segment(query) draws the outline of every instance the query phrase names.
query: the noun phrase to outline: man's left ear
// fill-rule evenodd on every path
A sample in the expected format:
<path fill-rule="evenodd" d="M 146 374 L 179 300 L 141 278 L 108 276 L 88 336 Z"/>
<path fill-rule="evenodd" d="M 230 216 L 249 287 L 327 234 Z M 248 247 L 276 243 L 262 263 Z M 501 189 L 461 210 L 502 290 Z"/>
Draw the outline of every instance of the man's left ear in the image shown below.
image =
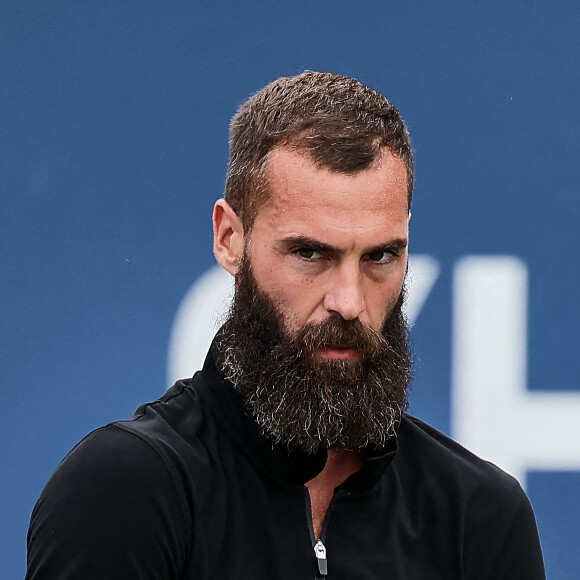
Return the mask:
<path fill-rule="evenodd" d="M 217 261 L 226 271 L 235 276 L 237 273 L 244 249 L 245 242 L 244 237 L 244 230 L 240 219 L 231 207 L 224 199 L 220 199 L 215 204 L 212 217 L 214 237 L 213 246 L 214 255 Z"/>

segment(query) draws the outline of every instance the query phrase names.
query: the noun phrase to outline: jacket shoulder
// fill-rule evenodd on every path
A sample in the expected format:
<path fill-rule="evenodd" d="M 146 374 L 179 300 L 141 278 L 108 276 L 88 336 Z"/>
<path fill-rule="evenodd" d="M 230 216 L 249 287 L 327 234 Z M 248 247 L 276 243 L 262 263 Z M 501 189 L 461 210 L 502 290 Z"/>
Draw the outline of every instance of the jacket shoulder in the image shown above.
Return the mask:
<path fill-rule="evenodd" d="M 399 451 L 395 459 L 398 475 L 408 497 L 418 499 L 435 518 L 440 518 L 442 514 L 454 521 L 454 529 L 462 532 L 463 554 L 466 578 L 493 578 L 499 580 L 544 580 L 545 576 L 537 527 L 531 504 L 524 491 L 516 479 L 492 463 L 477 456 L 449 437 L 415 417 L 405 415 L 398 433 Z"/>
<path fill-rule="evenodd" d="M 187 538 L 191 536 L 191 523 L 187 506 L 174 470 L 144 438 L 112 424 L 90 433 L 66 456 L 48 482 L 33 511 L 28 536 L 28 578 L 52 577 L 119 578 L 147 577 L 150 569 L 163 570 L 167 577 L 172 577 L 173 570 L 187 555 Z M 105 558 L 95 558 L 95 554 L 106 554 Z"/>
<path fill-rule="evenodd" d="M 424 468 L 429 470 L 432 477 L 448 478 L 475 488 L 483 486 L 499 487 L 517 493 L 521 493 L 521 487 L 515 478 L 491 462 L 478 456 L 448 436 L 426 423 L 417 418 L 410 415 L 405 415 L 398 432 L 398 440 L 401 456 L 412 460 L 415 465 L 424 463 Z"/>

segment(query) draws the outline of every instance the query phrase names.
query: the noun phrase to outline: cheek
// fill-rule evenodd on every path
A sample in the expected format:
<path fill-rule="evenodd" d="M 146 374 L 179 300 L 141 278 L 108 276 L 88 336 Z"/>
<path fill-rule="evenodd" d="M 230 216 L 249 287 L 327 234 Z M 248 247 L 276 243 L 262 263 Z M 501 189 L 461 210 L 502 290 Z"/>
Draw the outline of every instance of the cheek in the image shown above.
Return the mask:
<path fill-rule="evenodd" d="M 293 311 L 295 315 L 302 317 L 307 316 L 320 300 L 317 297 L 316 288 L 309 284 L 304 283 L 298 284 L 293 284 L 288 282 L 279 288 L 277 293 L 280 299 L 281 304 L 288 310 Z"/>
<path fill-rule="evenodd" d="M 306 324 L 310 322 L 319 322 L 323 317 L 319 311 L 319 307 L 322 302 L 320 290 L 315 281 L 307 282 L 303 280 L 299 283 L 294 283 L 286 278 L 280 284 L 272 285 L 270 295 L 276 302 L 286 321 L 287 330 L 292 331 L 296 331 L 302 328 Z"/>
<path fill-rule="evenodd" d="M 386 288 L 374 289 L 370 296 L 367 296 L 367 310 L 371 325 L 376 330 L 380 330 L 384 321 L 396 304 L 401 292 L 402 285 L 394 287 L 391 285 Z"/>

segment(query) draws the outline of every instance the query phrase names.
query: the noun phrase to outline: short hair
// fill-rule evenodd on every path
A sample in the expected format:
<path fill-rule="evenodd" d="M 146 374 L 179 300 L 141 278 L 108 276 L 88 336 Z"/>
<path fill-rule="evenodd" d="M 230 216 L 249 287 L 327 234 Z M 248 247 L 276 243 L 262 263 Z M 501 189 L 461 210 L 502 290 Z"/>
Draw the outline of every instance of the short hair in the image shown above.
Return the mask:
<path fill-rule="evenodd" d="M 320 167 L 347 174 L 354 174 L 368 168 L 385 147 L 402 160 L 406 168 L 408 204 L 410 208 L 414 179 L 414 165 L 410 139 L 407 128 L 398 111 L 382 94 L 352 78 L 331 73 L 307 71 L 297 76 L 279 78 L 266 86 L 242 104 L 232 120 L 230 128 L 230 153 L 225 191 L 225 198 L 241 220 L 247 233 L 251 230 L 260 207 L 270 196 L 266 175 L 266 164 L 270 151 L 279 146 L 288 146 L 305 153 Z"/>

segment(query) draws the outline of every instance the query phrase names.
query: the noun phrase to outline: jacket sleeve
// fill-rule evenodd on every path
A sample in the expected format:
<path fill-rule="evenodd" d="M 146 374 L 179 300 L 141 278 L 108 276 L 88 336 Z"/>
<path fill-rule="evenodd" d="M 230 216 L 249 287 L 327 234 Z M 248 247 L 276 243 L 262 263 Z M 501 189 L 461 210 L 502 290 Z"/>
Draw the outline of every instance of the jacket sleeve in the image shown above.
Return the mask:
<path fill-rule="evenodd" d="M 499 547 L 499 556 L 495 566 L 489 578 L 495 580 L 545 580 L 546 578 L 541 548 L 535 517 L 530 502 L 522 490 L 519 494 L 513 518 L 502 543 Z"/>
<path fill-rule="evenodd" d="M 489 488 L 472 503 L 471 532 L 466 540 L 466 578 L 470 580 L 546 580 L 540 541 L 534 514 L 529 500 L 517 481 L 506 474 L 502 474 L 504 485 Z"/>
<path fill-rule="evenodd" d="M 191 514 L 180 495 L 177 482 L 170 465 L 143 438 L 114 426 L 108 426 L 94 432 L 86 438 L 64 459 L 45 487 L 33 511 L 28 536 L 28 565 L 27 580 L 117 579 L 130 580 L 169 580 L 178 578 L 188 558 L 191 530 Z"/>

